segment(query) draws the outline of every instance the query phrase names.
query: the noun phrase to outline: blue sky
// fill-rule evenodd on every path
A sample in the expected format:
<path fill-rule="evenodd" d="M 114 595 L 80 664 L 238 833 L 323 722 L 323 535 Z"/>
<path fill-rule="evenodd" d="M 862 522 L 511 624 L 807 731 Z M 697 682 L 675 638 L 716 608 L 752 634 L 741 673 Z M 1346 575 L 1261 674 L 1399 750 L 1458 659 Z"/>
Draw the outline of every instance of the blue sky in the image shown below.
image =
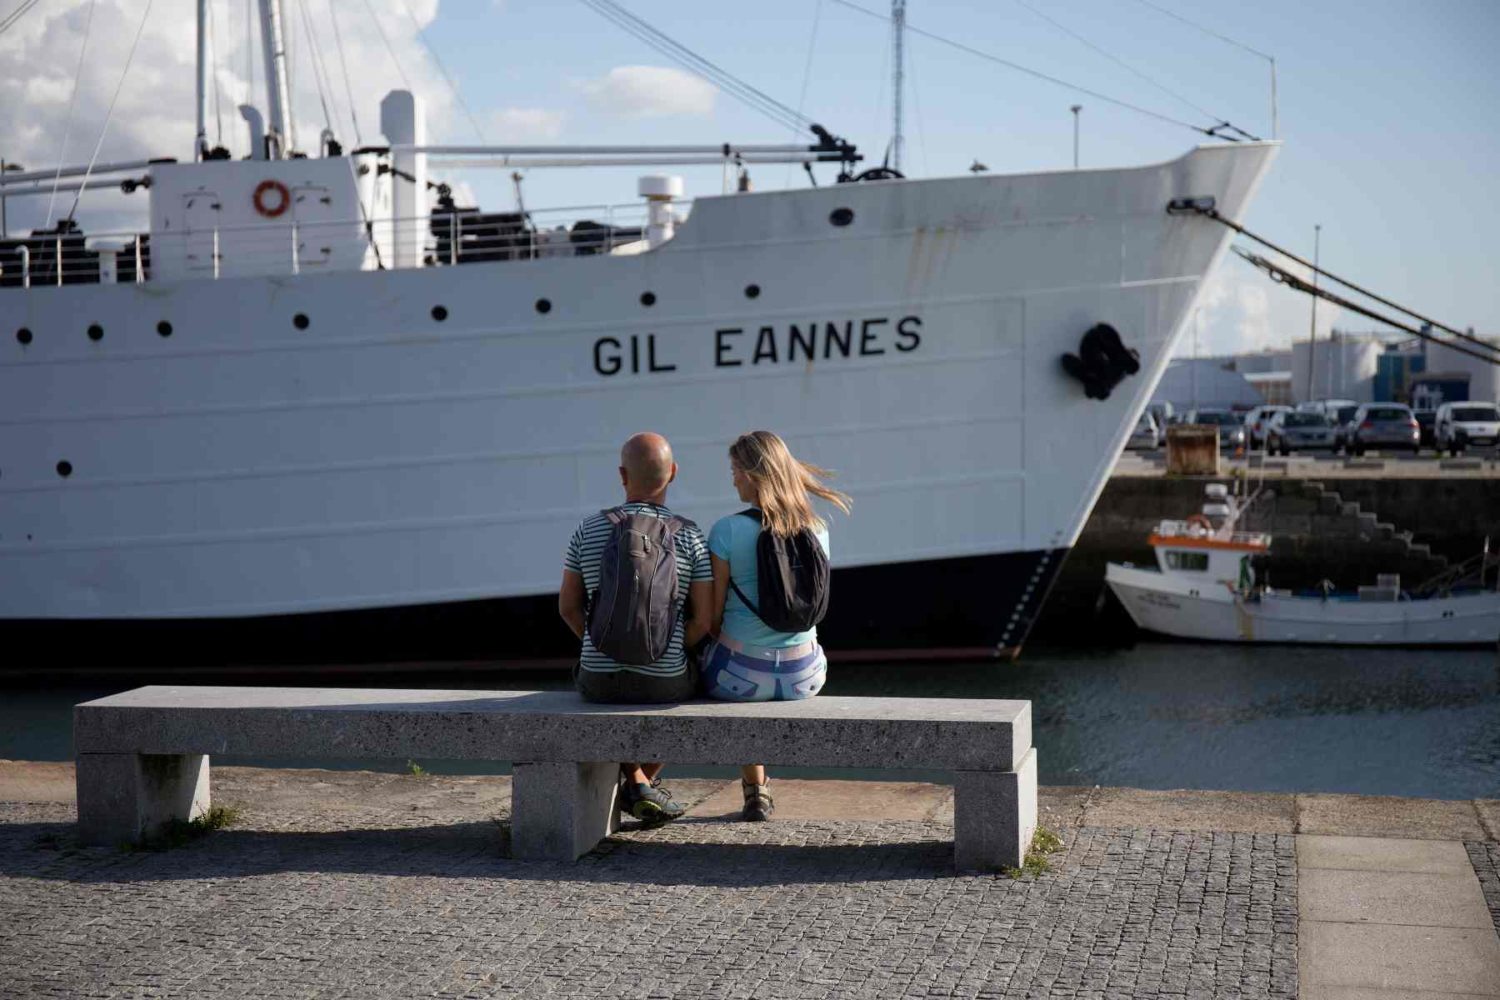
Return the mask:
<path fill-rule="evenodd" d="M 1500 291 L 1492 247 L 1500 228 L 1497 194 L 1500 4 L 1490 0 L 1416 2 L 1152 0 L 1277 59 L 1282 155 L 1245 222 L 1310 257 L 1315 223 L 1321 223 L 1323 264 L 1449 323 L 1500 334 Z M 371 26 L 365 4 L 338 5 L 363 140 L 374 141 L 375 103 L 405 78 L 429 102 L 434 139 L 473 143 L 478 137 L 415 33 L 418 24 L 490 142 L 699 142 L 784 140 L 788 132 L 731 99 L 666 71 L 668 60 L 573 0 L 374 0 L 372 6 L 401 68 Z M 908 37 L 907 171 L 919 177 L 961 173 L 976 158 L 997 172 L 1062 168 L 1072 163 L 1072 103 L 1082 103 L 1081 158 L 1084 166 L 1128 165 L 1176 157 L 1203 137 L 913 36 Z M 627 7 L 699 53 L 881 157 L 890 135 L 889 27 L 830 0 L 761 0 L 757 4 L 624 0 Z M 1258 135 L 1270 135 L 1269 73 L 1265 60 L 1193 29 L 1137 0 L 1025 0 L 1166 88 Z M 1171 117 L 1211 124 L 1201 113 L 1047 23 L 1017 0 L 909 0 L 909 23 Z M 22 30 L 0 39 L 0 151 L 19 150 L 30 161 L 55 162 L 86 3 L 45 0 Z M 100 158 L 151 150 L 185 155 L 191 136 L 191 6 L 184 0 L 158 0 Z M 1306 333 L 1308 301 L 1229 259 L 1204 299 L 1202 350 L 1279 344 Z M 145 0 L 98 0 L 88 65 L 66 160 L 86 160 Z M 528 205 L 634 202 L 635 169 L 533 173 L 525 187 Z M 242 92 L 243 0 L 215 0 L 220 21 L 222 104 L 230 110 Z M 346 92 L 332 53 L 326 0 L 284 0 L 295 23 L 305 2 L 328 64 L 335 121 L 348 122 Z M 304 29 L 293 35 L 298 113 L 312 133 L 321 117 Z M 511 183 L 502 172 L 465 174 L 482 206 L 512 205 Z M 1319 325 L 1365 330 L 1374 324 L 1325 308 Z M 717 191 L 718 171 L 687 172 L 689 193 Z M 779 186 L 789 178 L 784 167 L 761 167 L 757 187 Z M 242 127 L 230 112 L 224 126 L 232 148 Z M 884 14 L 883 0 L 857 1 Z"/>

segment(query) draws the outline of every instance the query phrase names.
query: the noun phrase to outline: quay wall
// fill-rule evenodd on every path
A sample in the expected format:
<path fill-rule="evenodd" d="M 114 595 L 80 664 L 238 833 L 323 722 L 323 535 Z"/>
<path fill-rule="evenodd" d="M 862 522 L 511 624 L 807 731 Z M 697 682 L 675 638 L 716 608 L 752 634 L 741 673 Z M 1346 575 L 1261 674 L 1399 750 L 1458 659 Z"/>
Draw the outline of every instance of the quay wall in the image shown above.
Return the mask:
<path fill-rule="evenodd" d="M 1500 547 L 1500 477 L 1362 477 L 1316 479 L 1267 478 L 1266 489 L 1274 495 L 1260 500 L 1243 522 L 1248 530 L 1270 532 L 1274 537 L 1271 553 L 1257 571 L 1276 587 L 1313 587 L 1326 578 L 1343 590 L 1374 583 L 1378 573 L 1401 573 L 1403 586 L 1412 586 L 1478 553 L 1487 534 L 1493 549 Z M 1227 477 L 1168 477 L 1164 475 L 1117 475 L 1110 480 L 1062 570 L 1031 636 L 1032 641 L 1095 643 L 1133 632 L 1133 627 L 1104 584 L 1106 562 L 1155 566 L 1155 557 L 1145 538 L 1162 518 L 1184 518 L 1200 510 L 1207 482 L 1228 482 Z"/>

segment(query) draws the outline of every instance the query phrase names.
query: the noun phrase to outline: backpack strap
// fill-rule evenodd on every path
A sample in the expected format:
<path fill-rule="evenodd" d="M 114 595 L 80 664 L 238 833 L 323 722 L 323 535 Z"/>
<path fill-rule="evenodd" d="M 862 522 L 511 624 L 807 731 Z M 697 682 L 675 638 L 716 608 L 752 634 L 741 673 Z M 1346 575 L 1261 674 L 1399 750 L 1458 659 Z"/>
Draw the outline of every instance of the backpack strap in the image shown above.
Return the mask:
<path fill-rule="evenodd" d="M 755 614 L 757 618 L 761 618 L 760 612 L 756 604 L 752 602 L 734 582 L 731 575 L 729 582 L 730 586 L 745 606 Z"/>
<path fill-rule="evenodd" d="M 761 614 L 757 605 L 749 599 L 733 580 L 731 574 L 730 581 L 730 586 L 745 606 L 754 613 L 757 618 L 761 618 Z M 755 507 L 750 507 L 738 512 L 735 516 L 742 516 L 753 520 L 758 524 L 763 524 L 763 512 Z"/>

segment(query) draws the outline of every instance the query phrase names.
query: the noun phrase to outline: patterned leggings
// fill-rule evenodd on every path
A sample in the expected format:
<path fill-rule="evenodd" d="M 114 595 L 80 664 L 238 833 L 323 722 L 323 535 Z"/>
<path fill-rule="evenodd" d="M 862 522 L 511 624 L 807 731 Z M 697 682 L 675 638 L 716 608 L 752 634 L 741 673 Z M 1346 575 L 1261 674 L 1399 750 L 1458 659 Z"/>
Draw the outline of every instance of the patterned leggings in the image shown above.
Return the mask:
<path fill-rule="evenodd" d="M 763 648 L 745 645 L 736 650 L 716 640 L 706 649 L 702 663 L 702 679 L 704 694 L 710 698 L 732 701 L 800 700 L 813 697 L 822 689 L 826 676 L 826 658 L 820 646 L 813 642 L 788 650 Z"/>

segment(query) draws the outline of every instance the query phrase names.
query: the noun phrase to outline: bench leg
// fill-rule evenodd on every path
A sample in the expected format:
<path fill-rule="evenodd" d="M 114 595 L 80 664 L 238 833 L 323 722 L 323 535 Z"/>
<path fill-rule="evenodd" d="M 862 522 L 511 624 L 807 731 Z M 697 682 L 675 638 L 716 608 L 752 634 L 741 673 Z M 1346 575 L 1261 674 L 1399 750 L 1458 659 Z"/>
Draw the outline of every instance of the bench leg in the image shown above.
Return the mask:
<path fill-rule="evenodd" d="M 618 807 L 617 798 L 619 767 L 618 762 L 550 763 L 515 763 L 513 768 L 511 846 L 513 859 L 573 861 L 594 848 L 603 839 L 618 828 Z"/>
<path fill-rule="evenodd" d="M 78 753 L 76 761 L 76 788 L 79 838 L 86 844 L 115 845 L 140 842 L 171 820 L 191 821 L 205 814 L 210 806 L 210 768 L 208 755 L 147 755 L 104 753 Z"/>
<path fill-rule="evenodd" d="M 1037 773 L 1036 752 L 1034 746 L 1027 753 L 1015 772 L 986 772 L 960 771 L 955 774 L 954 823 L 955 867 L 960 872 L 991 871 L 1020 867 L 1034 835 L 1037 823 Z"/>

